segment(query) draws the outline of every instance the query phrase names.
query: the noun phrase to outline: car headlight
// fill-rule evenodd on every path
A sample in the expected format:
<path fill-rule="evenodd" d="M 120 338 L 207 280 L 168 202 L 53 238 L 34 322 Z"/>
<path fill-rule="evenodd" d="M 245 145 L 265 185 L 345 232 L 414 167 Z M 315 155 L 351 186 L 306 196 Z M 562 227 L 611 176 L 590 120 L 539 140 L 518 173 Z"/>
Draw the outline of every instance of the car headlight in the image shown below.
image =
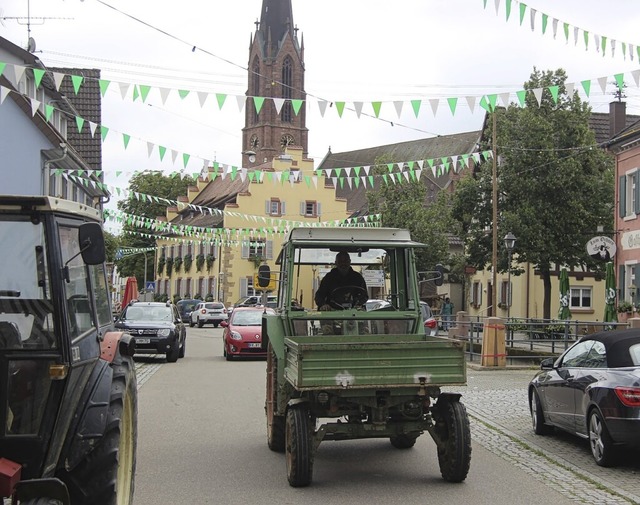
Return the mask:
<path fill-rule="evenodd" d="M 231 339 L 234 340 L 242 340 L 242 337 L 239 332 L 233 331 L 231 333 Z"/>
<path fill-rule="evenodd" d="M 171 331 L 169 328 L 165 328 L 167 329 L 162 329 L 158 330 L 157 335 L 161 337 L 166 337 L 170 335 Z"/>

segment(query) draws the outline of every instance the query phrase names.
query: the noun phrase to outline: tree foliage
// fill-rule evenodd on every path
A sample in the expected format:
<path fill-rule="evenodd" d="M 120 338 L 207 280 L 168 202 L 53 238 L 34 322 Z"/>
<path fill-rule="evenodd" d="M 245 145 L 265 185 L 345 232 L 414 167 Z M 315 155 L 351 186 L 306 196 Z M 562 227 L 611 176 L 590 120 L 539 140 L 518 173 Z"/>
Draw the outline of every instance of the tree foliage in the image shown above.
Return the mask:
<path fill-rule="evenodd" d="M 159 172 L 143 172 L 132 176 L 128 187 L 131 197 L 127 200 L 118 202 L 118 207 L 121 211 L 134 216 L 141 216 L 153 219 L 166 214 L 166 203 L 151 201 L 143 197 L 136 198 L 133 193 L 157 196 L 171 200 L 176 200 L 180 196 L 186 195 L 188 186 L 194 183 L 193 179 L 189 176 L 166 176 Z M 136 276 L 138 281 L 138 285 L 142 287 L 145 279 L 144 264 L 146 255 L 141 253 L 124 257 L 116 262 L 119 272 L 123 277 Z M 155 247 L 155 238 L 139 236 L 140 232 L 145 232 L 130 222 L 124 222 L 123 227 L 123 234 L 120 241 L 120 247 L 129 248 L 138 248 Z M 147 252 L 147 279 L 155 279 L 153 264 L 154 252 Z"/>
<path fill-rule="evenodd" d="M 506 271 L 507 264 L 502 237 L 511 231 L 517 238 L 513 255 L 519 261 L 533 264 L 541 273 L 545 286 L 544 317 L 550 319 L 551 273 L 557 266 L 597 268 L 586 253 L 585 244 L 596 232 L 598 225 L 612 230 L 614 194 L 613 161 L 596 143 L 594 132 L 589 127 L 590 107 L 581 101 L 577 93 L 568 94 L 565 85 L 566 75 L 563 70 L 541 72 L 535 69 L 524 86 L 526 90 L 543 89 L 540 106 L 532 92 L 526 93 L 526 107 L 512 107 L 496 110 L 498 165 L 498 236 L 501 250 L 498 271 Z M 476 174 L 458 183 L 453 204 L 453 215 L 461 224 L 466 233 L 469 263 L 482 270 L 491 264 L 492 246 L 492 166 L 488 162 Z M 557 90 L 557 102 L 549 89 Z M 493 137 L 491 130 L 486 138 Z"/>

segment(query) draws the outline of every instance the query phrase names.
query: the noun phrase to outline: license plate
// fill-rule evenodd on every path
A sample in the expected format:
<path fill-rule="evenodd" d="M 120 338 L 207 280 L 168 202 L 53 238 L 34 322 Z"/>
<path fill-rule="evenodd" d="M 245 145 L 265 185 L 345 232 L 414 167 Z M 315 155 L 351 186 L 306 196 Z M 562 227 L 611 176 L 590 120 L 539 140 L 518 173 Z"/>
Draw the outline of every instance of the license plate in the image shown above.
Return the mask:
<path fill-rule="evenodd" d="M 259 348 L 261 347 L 261 343 L 248 343 L 248 347 L 251 348 Z"/>
<path fill-rule="evenodd" d="M 137 344 L 148 344 L 150 343 L 150 339 L 148 338 L 136 338 L 135 340 Z"/>

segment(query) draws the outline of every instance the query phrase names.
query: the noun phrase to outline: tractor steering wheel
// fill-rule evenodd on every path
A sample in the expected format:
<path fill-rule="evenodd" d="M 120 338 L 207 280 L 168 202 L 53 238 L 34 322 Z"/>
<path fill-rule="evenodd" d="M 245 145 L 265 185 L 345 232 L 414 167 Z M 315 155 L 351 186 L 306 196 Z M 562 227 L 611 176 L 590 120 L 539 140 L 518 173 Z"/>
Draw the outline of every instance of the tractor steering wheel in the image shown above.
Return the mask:
<path fill-rule="evenodd" d="M 368 298 L 368 294 L 366 290 L 360 286 L 351 285 L 336 288 L 328 295 L 328 302 L 331 307 L 338 310 L 348 309 L 364 305 Z"/>

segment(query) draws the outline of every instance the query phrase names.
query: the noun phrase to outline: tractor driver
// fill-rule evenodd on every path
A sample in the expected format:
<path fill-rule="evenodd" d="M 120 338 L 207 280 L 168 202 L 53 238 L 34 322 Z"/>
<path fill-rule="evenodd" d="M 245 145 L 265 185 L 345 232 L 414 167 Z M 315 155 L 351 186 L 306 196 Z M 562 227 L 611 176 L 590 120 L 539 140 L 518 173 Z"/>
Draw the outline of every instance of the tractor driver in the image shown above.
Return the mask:
<path fill-rule="evenodd" d="M 350 302 L 352 306 L 359 305 L 363 305 L 367 298 L 367 288 L 366 283 L 362 275 L 351 268 L 351 260 L 348 252 L 342 251 L 337 253 L 335 261 L 335 267 L 323 278 L 315 295 L 315 301 L 320 311 L 328 311 L 340 307 L 332 306 L 332 302 L 339 305 L 341 301 Z"/>

